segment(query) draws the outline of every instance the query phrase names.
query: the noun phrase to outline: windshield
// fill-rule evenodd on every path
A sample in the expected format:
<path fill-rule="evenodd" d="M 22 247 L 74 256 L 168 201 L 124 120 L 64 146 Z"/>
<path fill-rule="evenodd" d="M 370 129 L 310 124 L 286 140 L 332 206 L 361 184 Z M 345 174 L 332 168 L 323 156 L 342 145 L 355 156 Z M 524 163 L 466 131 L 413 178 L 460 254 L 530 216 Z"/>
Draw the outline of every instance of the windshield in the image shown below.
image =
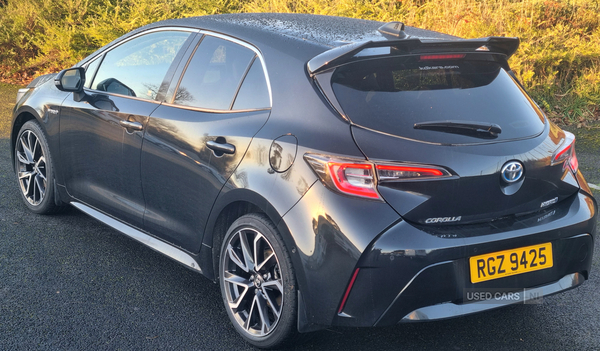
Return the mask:
<path fill-rule="evenodd" d="M 415 124 L 426 122 L 468 122 L 499 125 L 501 133 L 485 137 L 496 141 L 530 137 L 542 133 L 544 126 L 543 114 L 499 63 L 493 61 L 473 60 L 421 60 L 423 56 L 366 60 L 338 67 L 332 76 L 332 87 L 337 99 L 347 115 L 354 123 L 368 128 L 403 137 L 428 142 L 450 144 L 480 143 L 486 141 L 476 134 L 453 128 L 415 129 Z"/>

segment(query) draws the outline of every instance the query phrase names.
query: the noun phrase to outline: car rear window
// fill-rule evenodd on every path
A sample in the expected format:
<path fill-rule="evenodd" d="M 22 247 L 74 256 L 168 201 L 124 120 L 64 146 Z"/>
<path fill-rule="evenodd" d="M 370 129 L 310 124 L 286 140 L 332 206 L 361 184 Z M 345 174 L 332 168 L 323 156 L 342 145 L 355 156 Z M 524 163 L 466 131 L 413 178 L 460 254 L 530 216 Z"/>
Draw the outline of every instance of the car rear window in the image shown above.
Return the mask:
<path fill-rule="evenodd" d="M 542 113 L 498 62 L 478 60 L 425 60 L 418 56 L 366 60 L 338 67 L 332 76 L 332 87 L 338 101 L 352 122 L 361 126 L 406 138 L 435 143 L 463 144 L 486 142 L 481 139 L 508 140 L 535 136 L 543 131 L 545 120 Z M 502 129 L 501 133 L 493 136 L 452 129 L 415 129 L 415 124 L 426 122 L 438 122 L 449 121 L 498 124 Z"/>

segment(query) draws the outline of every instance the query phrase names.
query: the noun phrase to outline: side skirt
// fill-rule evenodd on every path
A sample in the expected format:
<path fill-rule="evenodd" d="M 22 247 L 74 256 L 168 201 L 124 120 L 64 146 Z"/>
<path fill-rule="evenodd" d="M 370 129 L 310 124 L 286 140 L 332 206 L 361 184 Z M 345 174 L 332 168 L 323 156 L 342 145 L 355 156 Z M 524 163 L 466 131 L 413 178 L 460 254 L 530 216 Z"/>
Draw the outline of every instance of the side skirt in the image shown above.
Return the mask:
<path fill-rule="evenodd" d="M 202 271 L 194 258 L 184 251 L 138 230 L 108 216 L 88 206 L 78 202 L 70 202 L 73 206 L 92 217 L 117 230 L 137 241 L 149 247 L 154 250 L 167 256 L 195 271 L 202 273 Z"/>

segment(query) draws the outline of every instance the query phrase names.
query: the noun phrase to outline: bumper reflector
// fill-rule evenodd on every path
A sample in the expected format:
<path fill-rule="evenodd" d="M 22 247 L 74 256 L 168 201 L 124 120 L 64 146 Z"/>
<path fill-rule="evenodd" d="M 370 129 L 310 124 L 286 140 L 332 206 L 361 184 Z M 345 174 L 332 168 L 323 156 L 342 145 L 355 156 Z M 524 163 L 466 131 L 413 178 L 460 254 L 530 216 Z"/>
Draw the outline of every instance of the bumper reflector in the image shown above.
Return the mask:
<path fill-rule="evenodd" d="M 359 272 L 360 268 L 356 268 L 350 281 L 343 297 L 342 301 L 338 310 L 338 314 L 342 313 L 343 310 L 347 301 L 347 299 L 352 288 L 355 282 L 357 276 Z"/>

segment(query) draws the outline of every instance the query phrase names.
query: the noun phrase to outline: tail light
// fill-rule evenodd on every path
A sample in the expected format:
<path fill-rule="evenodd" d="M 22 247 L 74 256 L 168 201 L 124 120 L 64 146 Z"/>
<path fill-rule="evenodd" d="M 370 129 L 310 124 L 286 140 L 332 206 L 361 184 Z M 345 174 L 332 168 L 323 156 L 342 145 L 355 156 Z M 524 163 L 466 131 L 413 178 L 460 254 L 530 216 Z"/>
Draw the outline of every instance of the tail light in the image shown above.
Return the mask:
<path fill-rule="evenodd" d="M 448 171 L 442 168 L 431 166 L 400 164 L 377 164 L 363 160 L 347 158 L 340 158 L 306 153 L 304 158 L 321 180 L 326 185 L 331 189 L 344 194 L 378 200 L 383 200 L 377 191 L 377 183 L 420 179 L 426 179 L 446 177 L 451 175 Z"/>
<path fill-rule="evenodd" d="M 449 172 L 444 169 L 432 166 L 408 165 L 377 165 L 376 167 L 379 179 L 380 182 L 399 181 L 403 180 L 416 179 L 438 178 L 443 177 L 452 176 Z"/>
<path fill-rule="evenodd" d="M 562 142 L 559 148 L 555 152 L 552 157 L 552 165 L 563 163 L 563 168 L 569 167 L 574 174 L 578 171 L 578 162 L 575 150 L 575 137 L 572 133 L 565 131 L 565 137 Z"/>
<path fill-rule="evenodd" d="M 373 164 L 362 160 L 358 160 L 343 158 L 334 158 L 321 155 L 309 154 L 305 154 L 304 158 L 320 178 L 329 188 L 345 194 L 373 199 L 382 200 L 376 189 L 376 178 Z"/>

